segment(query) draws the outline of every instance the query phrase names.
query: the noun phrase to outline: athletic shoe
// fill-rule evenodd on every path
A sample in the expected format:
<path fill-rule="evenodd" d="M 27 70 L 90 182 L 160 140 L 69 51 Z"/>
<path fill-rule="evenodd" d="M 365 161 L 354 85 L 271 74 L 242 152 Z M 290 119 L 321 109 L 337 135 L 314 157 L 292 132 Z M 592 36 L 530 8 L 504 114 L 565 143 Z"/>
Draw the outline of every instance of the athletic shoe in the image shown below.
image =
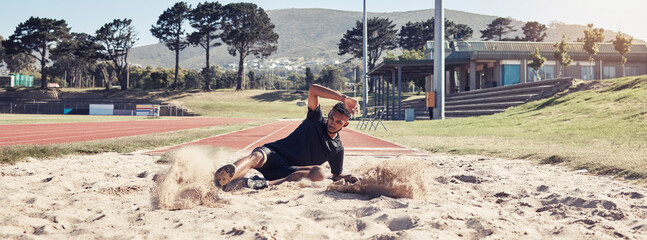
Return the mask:
<path fill-rule="evenodd" d="M 214 182 L 217 187 L 222 187 L 228 184 L 232 179 L 234 175 L 236 170 L 236 166 L 233 164 L 229 164 L 220 168 L 215 172 L 214 177 Z"/>
<path fill-rule="evenodd" d="M 244 188 L 250 188 L 256 190 L 267 188 L 269 186 L 269 182 L 267 180 L 260 178 L 260 179 L 256 177 L 254 178 L 247 178 L 237 179 L 230 182 L 224 186 L 222 188 L 223 191 L 228 192 L 238 190 L 240 190 Z"/>

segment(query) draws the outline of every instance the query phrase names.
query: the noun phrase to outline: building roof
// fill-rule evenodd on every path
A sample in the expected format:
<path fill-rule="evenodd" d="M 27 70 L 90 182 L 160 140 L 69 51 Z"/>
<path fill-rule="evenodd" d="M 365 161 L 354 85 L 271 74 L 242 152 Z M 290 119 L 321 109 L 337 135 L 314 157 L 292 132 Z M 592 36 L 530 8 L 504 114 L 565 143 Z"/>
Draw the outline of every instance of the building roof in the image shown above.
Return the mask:
<path fill-rule="evenodd" d="M 555 50 L 553 42 L 531 42 L 509 41 L 460 41 L 453 43 L 451 48 L 445 48 L 451 52 L 447 57 L 445 61 L 450 62 L 476 60 L 488 60 L 517 59 L 528 58 L 531 51 L 539 50 L 541 55 L 549 59 L 553 59 L 553 54 Z M 594 58 L 609 60 L 620 60 L 620 55 L 614 48 L 613 43 L 601 43 L 599 47 L 599 51 Z M 625 56 L 630 60 L 640 60 L 647 61 L 647 44 L 633 44 L 630 49 L 630 52 Z M 569 55 L 575 60 L 588 60 L 588 54 L 583 50 L 584 43 L 580 42 L 569 42 L 570 49 L 568 51 Z M 433 46 L 433 42 L 429 41 L 427 46 Z"/>
<path fill-rule="evenodd" d="M 554 60 L 553 54 L 555 50 L 553 42 L 531 42 L 509 41 L 459 41 L 445 44 L 445 61 L 446 65 L 459 64 L 466 63 L 472 60 L 494 60 L 517 59 L 528 59 L 531 52 L 538 48 L 541 55 L 549 60 Z M 427 60 L 385 61 L 381 63 L 367 74 L 373 76 L 385 75 L 389 76 L 394 72 L 397 74 L 398 67 L 404 68 L 402 72 L 404 76 L 413 76 L 428 75 L 433 73 L 433 60 L 431 59 L 433 48 L 433 41 L 428 41 L 425 53 Z M 614 48 L 613 43 L 601 43 L 599 47 L 599 51 L 593 58 L 609 61 L 620 61 L 620 55 Z M 637 61 L 647 62 L 647 44 L 642 43 L 632 45 L 629 52 L 626 56 L 629 62 Z M 587 53 L 583 50 L 584 43 L 580 42 L 569 42 L 570 47 L 568 54 L 576 61 L 588 61 L 589 57 Z"/>
<path fill-rule="evenodd" d="M 393 73 L 397 74 L 398 67 L 402 68 L 402 72 L 403 76 L 424 76 L 429 75 L 433 73 L 433 60 L 403 60 L 401 61 L 384 61 L 376 66 L 376 67 L 367 74 L 370 76 L 376 76 L 385 75 L 389 76 Z"/>

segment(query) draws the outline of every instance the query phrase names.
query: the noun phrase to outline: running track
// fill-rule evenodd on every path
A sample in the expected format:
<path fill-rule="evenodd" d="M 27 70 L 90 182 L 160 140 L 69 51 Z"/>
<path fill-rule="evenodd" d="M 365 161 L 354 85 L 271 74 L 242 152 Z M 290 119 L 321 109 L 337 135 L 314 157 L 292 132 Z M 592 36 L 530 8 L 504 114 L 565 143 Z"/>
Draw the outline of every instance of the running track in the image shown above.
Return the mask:
<path fill-rule="evenodd" d="M 0 147 L 4 146 L 19 145 L 42 145 L 58 143 L 64 143 L 104 139 L 174 131 L 197 128 L 223 125 L 228 124 L 255 121 L 251 119 L 231 118 L 216 118 L 186 117 L 188 118 L 164 119 L 133 121 L 90 122 L 68 123 L 25 124 L 5 125 L 0 125 Z"/>
<path fill-rule="evenodd" d="M 161 149 L 149 152 L 151 154 L 162 154 L 175 149 L 191 145 L 206 145 L 222 147 L 226 147 L 235 152 L 236 155 L 240 153 L 246 154 L 255 148 L 261 146 L 266 143 L 281 139 L 289 135 L 299 124 L 303 120 L 283 120 L 257 127 L 228 133 L 217 136 L 188 143 L 168 148 Z M 410 148 L 380 139 L 345 127 L 340 133 L 341 140 L 344 146 L 346 156 L 358 156 L 356 155 L 371 156 L 406 155 L 421 155 L 422 153 Z"/>

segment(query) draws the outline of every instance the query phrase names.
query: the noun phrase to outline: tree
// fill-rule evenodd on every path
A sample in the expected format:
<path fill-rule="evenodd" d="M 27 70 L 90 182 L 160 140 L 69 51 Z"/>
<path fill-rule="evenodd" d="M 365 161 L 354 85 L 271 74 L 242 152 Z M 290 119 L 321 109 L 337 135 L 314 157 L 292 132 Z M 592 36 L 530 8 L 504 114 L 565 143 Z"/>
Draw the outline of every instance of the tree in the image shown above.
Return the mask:
<path fill-rule="evenodd" d="M 621 55 L 622 77 L 626 77 L 625 65 L 628 59 L 624 56 L 631 51 L 630 50 L 633 40 L 633 38 L 629 37 L 630 38 L 625 37 L 620 31 L 616 36 L 616 37 L 613 41 L 614 49 L 620 53 Z"/>
<path fill-rule="evenodd" d="M 63 20 L 59 20 L 46 18 L 31 17 L 26 21 L 20 24 L 16 28 L 13 35 L 10 36 L 9 39 L 3 42 L 6 53 L 11 56 L 22 53 L 26 54 L 40 62 L 41 69 L 41 88 L 47 88 L 47 66 L 49 54 L 61 41 L 69 36 L 70 29 L 67 27 L 67 23 Z"/>
<path fill-rule="evenodd" d="M 568 56 L 568 51 L 570 47 L 568 43 L 565 36 L 563 36 L 561 41 L 554 44 L 553 47 L 555 48 L 554 57 L 557 62 L 560 66 L 558 77 L 562 77 L 562 69 L 568 66 L 572 63 L 572 59 L 569 54 Z"/>
<path fill-rule="evenodd" d="M 224 13 L 222 5 L 217 2 L 206 2 L 198 4 L 196 8 L 192 10 L 189 18 L 191 26 L 197 30 L 190 34 L 188 38 L 190 43 L 194 45 L 198 45 L 205 49 L 206 55 L 206 65 L 203 69 L 204 81 L 203 89 L 206 91 L 211 91 L 211 71 L 206 71 L 205 69 L 210 69 L 209 56 L 211 46 L 216 47 L 221 45 L 223 43 L 217 42 L 211 42 L 218 39 L 221 35 L 216 32 L 222 30 L 222 20 Z"/>
<path fill-rule="evenodd" d="M 527 22 L 522 28 L 524 36 L 525 35 L 524 39 L 525 41 L 538 42 L 542 42 L 547 35 L 545 32 L 547 29 L 546 25 L 542 24 L 539 23 L 535 21 L 530 21 L 532 22 Z"/>
<path fill-rule="evenodd" d="M 451 39 L 456 40 L 460 40 L 467 39 L 471 38 L 473 33 L 473 29 L 467 25 L 465 24 L 457 24 L 445 35 L 451 35 Z"/>
<path fill-rule="evenodd" d="M 297 72 L 292 72 L 287 76 L 287 80 L 291 82 L 292 82 L 295 87 L 295 89 L 304 89 L 305 81 L 305 76 Z"/>
<path fill-rule="evenodd" d="M 536 75 L 537 81 L 540 81 L 541 79 L 539 72 L 539 69 L 542 68 L 546 60 L 546 58 L 540 55 L 538 48 L 537 47 L 535 51 L 530 53 L 530 61 L 528 62 L 528 66 L 534 69 Z"/>
<path fill-rule="evenodd" d="M 397 41 L 395 25 L 387 18 L 381 18 L 375 17 L 367 21 L 367 45 L 367 61 L 368 69 L 365 69 L 365 73 L 374 68 L 377 61 L 381 56 L 382 53 L 387 50 L 394 50 L 397 46 Z M 363 22 L 357 21 L 355 27 L 347 31 L 340 40 L 338 47 L 338 55 L 351 54 L 355 59 L 363 59 Z M 371 78 L 368 83 L 369 87 L 367 91 L 372 92 L 373 82 Z"/>
<path fill-rule="evenodd" d="M 341 90 L 345 81 L 348 80 L 343 76 L 343 72 L 338 68 L 334 66 L 330 65 L 326 65 L 321 71 L 318 78 L 316 82 L 319 84 L 327 87 L 333 89 Z"/>
<path fill-rule="evenodd" d="M 7 57 L 5 52 L 3 44 L 4 40 L 4 39 L 1 34 L 0 37 L 0 66 L 4 66 L 5 65 L 7 61 Z"/>
<path fill-rule="evenodd" d="M 95 41 L 103 47 L 101 51 L 103 58 L 112 62 L 117 78 L 122 90 L 127 90 L 129 86 L 128 85 L 127 73 L 128 63 L 127 58 L 130 50 L 138 39 L 134 30 L 134 28 L 131 24 L 133 20 L 125 18 L 126 19 L 115 19 L 111 22 L 104 25 L 96 32 Z"/>
<path fill-rule="evenodd" d="M 482 35 L 481 38 L 485 40 L 491 40 L 497 38 L 498 41 L 504 40 L 503 35 L 508 33 L 518 31 L 512 26 L 510 26 L 513 21 L 509 18 L 502 18 L 500 17 L 495 19 L 489 24 L 485 30 L 480 31 Z"/>
<path fill-rule="evenodd" d="M 433 39 L 433 32 L 431 36 L 428 34 L 430 31 L 424 29 L 429 27 L 425 25 L 424 26 L 424 22 L 412 22 L 408 21 L 405 25 L 401 27 L 399 34 L 399 45 L 402 49 L 409 50 L 419 49 L 423 49 L 427 41 Z"/>
<path fill-rule="evenodd" d="M 177 2 L 174 6 L 164 11 L 159 17 L 156 25 L 151 26 L 151 33 L 162 42 L 163 42 L 168 49 L 175 52 L 175 71 L 174 76 L 173 89 L 176 90 L 177 88 L 179 65 L 179 52 L 188 46 L 188 42 L 184 40 L 185 36 L 185 30 L 183 29 L 184 23 L 188 18 L 192 8 L 185 2 Z"/>
<path fill-rule="evenodd" d="M 420 50 L 424 48 L 427 41 L 430 41 L 434 39 L 434 23 L 435 19 L 432 17 L 431 19 L 419 22 L 409 22 L 402 27 L 398 35 L 399 37 L 399 45 L 402 49 L 409 50 Z M 448 40 L 469 39 L 472 35 L 473 31 L 470 27 L 464 24 L 457 24 L 445 18 L 445 39 Z"/>
<path fill-rule="evenodd" d="M 99 53 L 101 46 L 95 42 L 94 36 L 84 33 L 71 33 L 71 37 L 62 41 L 57 48 L 53 50 L 50 59 L 54 60 L 54 64 L 52 67 L 52 74 L 63 77 L 68 86 L 75 86 L 80 87 L 83 83 L 83 76 L 86 76 L 85 86 L 90 86 L 91 82 L 87 81 L 87 76 L 92 74 L 92 73 L 96 67 L 97 62 L 101 57 Z"/>
<path fill-rule="evenodd" d="M 591 76 L 593 76 L 593 67 L 594 55 L 598 54 L 599 49 L 599 45 L 604 39 L 604 30 L 601 28 L 593 28 L 594 25 L 591 23 L 587 25 L 590 28 L 584 30 L 584 35 L 585 33 L 584 39 L 579 39 L 585 43 L 583 47 L 589 56 Z"/>
<path fill-rule="evenodd" d="M 279 35 L 274 32 L 275 27 L 266 13 L 263 9 L 252 3 L 231 3 L 225 6 L 224 31 L 222 38 L 223 42 L 228 45 L 228 51 L 233 57 L 238 55 L 239 59 L 236 90 L 242 90 L 244 69 L 244 59 L 251 54 L 257 57 L 265 58 L 276 52 Z"/>
<path fill-rule="evenodd" d="M 315 78 L 313 73 L 312 72 L 310 67 L 306 67 L 305 72 L 305 81 L 306 85 L 304 89 L 308 89 L 310 86 L 310 85 L 314 83 Z"/>

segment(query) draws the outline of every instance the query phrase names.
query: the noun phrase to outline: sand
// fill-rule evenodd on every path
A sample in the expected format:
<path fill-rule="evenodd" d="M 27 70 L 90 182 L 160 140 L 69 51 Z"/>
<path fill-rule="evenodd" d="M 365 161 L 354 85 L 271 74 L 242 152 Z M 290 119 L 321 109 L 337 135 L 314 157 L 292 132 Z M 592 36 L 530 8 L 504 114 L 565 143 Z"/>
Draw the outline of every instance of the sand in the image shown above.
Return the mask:
<path fill-rule="evenodd" d="M 126 154 L 110 153 L 86 156 L 72 156 L 48 160 L 34 160 L 0 167 L 0 239 L 530 239 L 647 239 L 647 201 L 645 187 L 602 176 L 593 176 L 581 171 L 571 171 L 559 166 L 538 165 L 526 160 L 499 159 L 476 156 L 455 156 L 439 155 L 378 157 L 356 156 L 347 157 L 345 171 L 355 173 L 363 179 L 360 185 L 333 184 L 329 178 L 321 182 L 288 183 L 261 190 L 246 189 L 232 192 L 223 192 L 210 185 L 210 173 L 217 167 L 238 157 L 225 151 L 209 149 L 192 149 L 168 158 L 177 160 L 171 164 L 158 164 L 159 156 L 150 156 L 141 152 Z"/>

